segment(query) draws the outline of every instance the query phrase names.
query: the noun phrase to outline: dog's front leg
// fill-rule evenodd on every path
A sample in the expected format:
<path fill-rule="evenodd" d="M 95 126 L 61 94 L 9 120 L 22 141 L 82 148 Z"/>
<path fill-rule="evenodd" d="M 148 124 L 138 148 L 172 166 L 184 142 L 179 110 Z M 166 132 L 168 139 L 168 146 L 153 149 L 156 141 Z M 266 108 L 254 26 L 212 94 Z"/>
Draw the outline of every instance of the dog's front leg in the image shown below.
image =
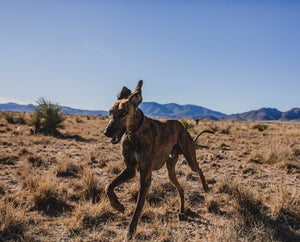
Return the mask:
<path fill-rule="evenodd" d="M 151 184 L 151 169 L 145 169 L 145 168 L 140 170 L 140 189 L 136 209 L 132 218 L 129 228 L 127 236 L 127 240 L 131 240 L 135 234 L 138 221 L 138 220 L 140 216 L 145 202 L 146 196 Z"/>
<path fill-rule="evenodd" d="M 124 213 L 125 209 L 124 207 L 119 201 L 114 191 L 114 188 L 127 181 L 134 177 L 136 173 L 136 167 L 135 165 L 133 166 L 127 166 L 112 182 L 108 185 L 106 189 L 106 193 L 110 201 L 112 207 L 119 211 L 119 212 Z"/>

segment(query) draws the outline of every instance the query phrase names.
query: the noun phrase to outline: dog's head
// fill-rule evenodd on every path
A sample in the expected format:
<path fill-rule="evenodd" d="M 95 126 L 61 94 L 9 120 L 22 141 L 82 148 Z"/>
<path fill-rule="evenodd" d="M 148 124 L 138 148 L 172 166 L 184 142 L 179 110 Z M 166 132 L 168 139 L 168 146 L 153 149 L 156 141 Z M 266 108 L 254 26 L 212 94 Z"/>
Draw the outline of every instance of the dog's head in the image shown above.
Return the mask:
<path fill-rule="evenodd" d="M 111 143 L 116 144 L 120 141 L 123 135 L 126 131 L 128 127 L 134 119 L 135 110 L 142 101 L 142 95 L 141 88 L 144 81 L 140 80 L 137 85 L 133 93 L 126 87 L 123 87 L 118 97 L 117 101 L 109 111 L 110 120 L 106 129 L 104 132 L 105 135 L 112 138 Z"/>

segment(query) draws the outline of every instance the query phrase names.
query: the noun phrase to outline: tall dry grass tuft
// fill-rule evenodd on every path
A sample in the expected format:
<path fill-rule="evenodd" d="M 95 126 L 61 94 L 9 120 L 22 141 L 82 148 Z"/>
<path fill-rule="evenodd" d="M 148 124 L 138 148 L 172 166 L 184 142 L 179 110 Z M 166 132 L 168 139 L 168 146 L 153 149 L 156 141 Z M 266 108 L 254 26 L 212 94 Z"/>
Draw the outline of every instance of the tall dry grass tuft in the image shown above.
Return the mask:
<path fill-rule="evenodd" d="M 287 191 L 289 190 L 281 184 L 278 188 L 276 193 L 272 200 L 271 205 L 271 210 L 273 215 L 276 216 L 277 220 L 281 222 L 283 221 L 296 230 L 300 229 L 300 198 L 298 193 L 296 189 L 291 193 Z"/>
<path fill-rule="evenodd" d="M 291 194 L 281 187 L 278 191 L 276 197 L 270 202 L 271 206 L 266 206 L 260 198 L 257 193 L 238 185 L 233 185 L 230 183 L 223 183 L 220 190 L 230 195 L 234 203 L 233 207 L 236 214 L 237 219 L 234 220 L 234 226 L 231 227 L 238 236 L 246 241 L 272 241 L 276 240 L 285 241 L 299 241 L 300 236 L 297 232 L 300 228 L 300 200 L 296 190 Z"/>
<path fill-rule="evenodd" d="M 56 167 L 56 175 L 59 177 L 77 177 L 80 172 L 81 172 L 82 168 L 68 157 L 64 157 L 64 158 L 59 160 Z"/>
<path fill-rule="evenodd" d="M 95 203 L 100 201 L 101 199 L 101 195 L 105 194 L 104 193 L 104 188 L 101 184 L 97 178 L 95 173 L 92 169 L 88 168 L 85 168 L 83 171 L 83 182 L 82 195 L 83 199 L 90 200 L 90 199 Z"/>
<path fill-rule="evenodd" d="M 300 159 L 297 148 L 293 146 L 295 144 L 290 144 L 288 140 L 280 138 L 281 137 L 276 137 L 271 140 L 267 146 L 259 148 L 261 149 L 254 152 L 249 159 L 250 162 L 269 164 L 274 165 L 278 168 L 284 169 L 289 173 L 295 173 L 300 172 Z"/>
<path fill-rule="evenodd" d="M 24 232 L 26 228 L 27 222 L 27 217 L 25 213 L 25 209 L 23 206 L 15 204 L 13 201 L 9 201 L 5 199 L 1 199 L 3 200 L 0 200 L 0 241 L 22 241 L 22 238 L 24 238 Z"/>
<path fill-rule="evenodd" d="M 79 234 L 77 233 L 85 234 L 85 238 L 90 238 L 92 232 L 96 230 L 102 232 L 108 222 L 115 221 L 116 215 L 111 212 L 111 208 L 109 202 L 103 198 L 100 203 L 95 203 L 91 200 L 87 201 L 83 201 L 75 206 L 75 208 L 73 211 L 73 217 L 69 220 L 68 227 L 69 231 L 73 234 Z M 106 237 L 106 239 L 115 239 L 115 234 L 112 234 L 111 237 L 112 238 Z"/>
<path fill-rule="evenodd" d="M 266 207 L 260 199 L 257 193 L 255 193 L 246 188 L 241 186 L 227 181 L 223 181 L 218 191 L 226 193 L 232 197 L 230 198 L 234 201 L 233 206 L 236 217 L 233 224 L 229 226 L 225 226 L 224 230 L 226 233 L 227 239 L 232 238 L 242 238 L 246 241 L 274 241 L 274 236 L 276 228 L 272 225 L 272 221 L 266 213 Z M 215 241 L 221 241 L 220 237 Z"/>
<path fill-rule="evenodd" d="M 256 196 L 258 195 L 254 193 L 249 190 L 244 188 L 245 187 L 235 186 L 237 187 L 233 187 L 232 192 L 236 202 L 234 206 L 237 216 L 241 218 L 243 222 L 243 225 L 247 227 L 254 227 L 258 220 L 259 220 L 263 219 L 263 215 L 262 213 L 263 209 L 263 205 L 261 200 Z"/>
<path fill-rule="evenodd" d="M 25 188 L 29 189 L 29 194 L 34 205 L 34 208 L 45 213 L 45 215 L 54 216 L 58 216 L 64 212 L 71 210 L 72 206 L 68 205 L 64 191 L 63 187 L 59 185 L 59 182 L 55 176 L 51 174 L 46 174 L 42 176 L 37 174 L 30 174 L 30 171 L 27 170 L 27 176 L 23 174 L 23 184 Z"/>

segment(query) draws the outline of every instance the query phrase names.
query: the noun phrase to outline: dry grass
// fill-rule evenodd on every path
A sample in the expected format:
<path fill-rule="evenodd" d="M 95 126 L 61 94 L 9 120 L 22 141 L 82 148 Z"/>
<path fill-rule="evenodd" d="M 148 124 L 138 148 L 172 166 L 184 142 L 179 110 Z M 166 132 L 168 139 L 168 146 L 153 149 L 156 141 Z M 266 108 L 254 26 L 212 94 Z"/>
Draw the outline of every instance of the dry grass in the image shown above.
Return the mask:
<path fill-rule="evenodd" d="M 89 168 L 85 168 L 83 172 L 83 182 L 82 193 L 82 197 L 87 200 L 91 200 L 94 203 L 99 202 L 104 192 L 104 188 L 99 181 L 94 171 L 93 170 Z"/>
<path fill-rule="evenodd" d="M 24 236 L 24 232 L 26 228 L 27 224 L 26 211 L 24 207 L 15 203 L 14 201 L 10 201 L 6 199 L 1 199 L 0 202 L 0 241 L 7 241 L 11 240 L 12 241 L 20 240 L 25 237 Z"/>
<path fill-rule="evenodd" d="M 189 131 L 193 137 L 203 129 L 213 129 L 217 134 L 206 134 L 200 137 L 196 146 L 197 159 L 209 183 L 210 192 L 205 194 L 196 173 L 192 172 L 181 156 L 176 167 L 178 179 L 185 192 L 186 213 L 179 216 L 180 206 L 180 198 L 175 188 L 171 185 L 165 168 L 153 173 L 152 184 L 137 229 L 136 241 L 300 241 L 300 207 L 299 203 L 300 181 L 300 126 L 296 124 L 262 124 L 246 122 L 225 122 L 201 121 Z M 111 207 L 104 193 L 104 188 L 124 167 L 123 158 L 120 152 L 120 145 L 114 145 L 102 134 L 109 119 L 103 117 L 66 115 L 65 126 L 58 137 L 46 136 L 42 134 L 33 135 L 30 131 L 30 126 L 8 123 L 3 113 L 0 118 L 0 202 L 1 220 L 0 241 L 122 241 L 135 208 L 139 186 L 139 175 L 129 182 L 118 187 L 115 192 L 126 209 L 124 214 L 120 214 Z M 24 114 L 25 119 L 29 118 L 29 114 Z"/>
<path fill-rule="evenodd" d="M 75 163 L 70 157 L 65 156 L 59 160 L 56 167 L 56 175 L 59 177 L 77 177 L 82 170 L 82 167 Z"/>

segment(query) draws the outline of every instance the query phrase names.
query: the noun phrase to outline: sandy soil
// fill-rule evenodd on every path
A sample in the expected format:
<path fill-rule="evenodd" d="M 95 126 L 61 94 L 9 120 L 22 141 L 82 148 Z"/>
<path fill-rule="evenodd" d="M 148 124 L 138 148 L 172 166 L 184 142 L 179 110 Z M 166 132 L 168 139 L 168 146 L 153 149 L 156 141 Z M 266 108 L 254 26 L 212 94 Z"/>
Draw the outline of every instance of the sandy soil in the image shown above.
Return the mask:
<path fill-rule="evenodd" d="M 137 230 L 136 241 L 280 241 L 300 241 L 300 124 L 263 124 L 243 122 L 223 122 L 203 121 L 188 130 L 194 138 L 202 129 L 213 129 L 217 134 L 205 134 L 199 138 L 196 147 L 198 161 L 207 179 L 210 189 L 208 193 L 204 193 L 200 180 L 195 173 L 191 171 L 182 156 L 176 167 L 178 179 L 185 191 L 186 212 L 184 216 L 179 216 L 180 205 L 178 193 L 170 183 L 165 167 L 153 174 L 152 185 Z M 127 209 L 122 215 L 111 207 L 104 193 L 104 188 L 124 167 L 123 160 L 120 151 L 120 144 L 114 145 L 102 134 L 109 118 L 88 116 L 67 116 L 64 129 L 59 130 L 63 135 L 59 137 L 46 136 L 41 134 L 31 134 L 29 125 L 11 124 L 6 121 L 4 114 L 0 114 L 0 232 L 0 240 L 51 241 L 122 241 L 126 234 L 126 230 L 135 207 L 139 182 L 138 176 L 129 182 L 117 188 L 116 193 Z M 25 114 L 25 118 L 29 119 L 30 114 Z"/>

